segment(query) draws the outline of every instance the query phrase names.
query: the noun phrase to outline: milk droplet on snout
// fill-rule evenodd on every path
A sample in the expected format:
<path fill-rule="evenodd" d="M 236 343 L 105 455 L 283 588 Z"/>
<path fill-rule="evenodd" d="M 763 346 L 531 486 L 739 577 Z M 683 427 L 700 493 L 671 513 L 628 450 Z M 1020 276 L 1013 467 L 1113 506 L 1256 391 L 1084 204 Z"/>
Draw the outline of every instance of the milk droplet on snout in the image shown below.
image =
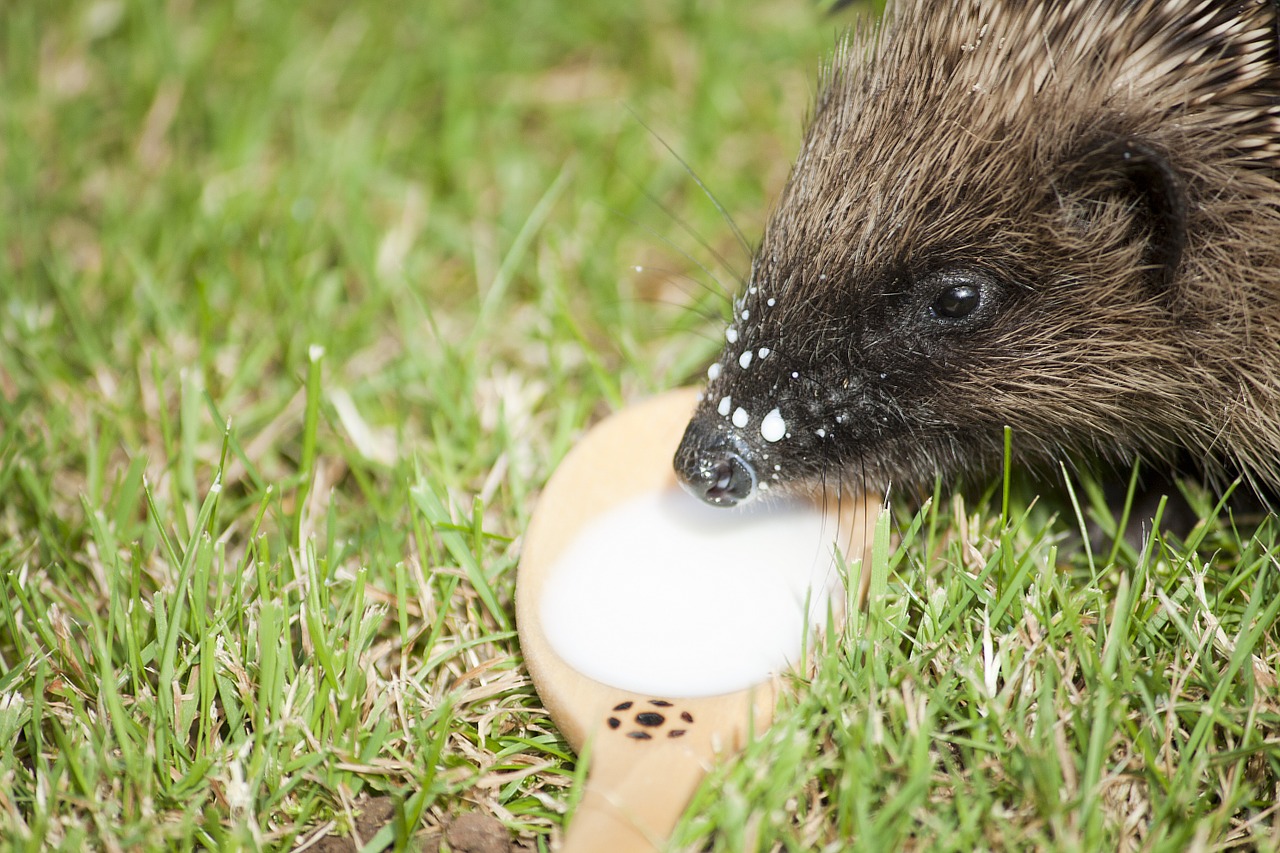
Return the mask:
<path fill-rule="evenodd" d="M 752 360 L 753 354 L 749 349 L 740 355 L 739 360 L 740 367 L 744 369 L 748 368 Z"/>
<path fill-rule="evenodd" d="M 732 326 L 727 328 L 725 334 L 726 340 L 730 343 L 735 343 L 738 338 L 737 330 Z"/>
<path fill-rule="evenodd" d="M 731 409 L 731 396 L 725 396 L 720 399 L 717 409 L 718 413 L 722 416 L 728 416 Z"/>
<path fill-rule="evenodd" d="M 786 424 L 777 407 L 764 416 L 760 429 L 761 435 L 766 441 L 775 442 L 783 438 L 786 434 Z"/>
<path fill-rule="evenodd" d="M 644 493 L 589 521 L 549 570 L 539 610 L 542 627 L 552 650 L 576 671 L 616 688 L 675 699 L 725 694 L 761 683 L 800 661 L 807 638 L 825 625 L 829 613 L 840 607 L 840 578 L 833 558 L 835 537 L 830 523 L 812 503 L 757 503 L 731 509 L 709 507 L 677 488 Z"/>
<path fill-rule="evenodd" d="M 709 381 L 713 381 L 721 375 L 721 366 L 719 362 L 714 362 L 707 368 L 707 377 Z"/>
<path fill-rule="evenodd" d="M 738 428 L 742 428 L 746 426 L 749 421 L 749 415 L 743 408 L 739 407 L 734 412 L 732 418 L 733 425 Z"/>

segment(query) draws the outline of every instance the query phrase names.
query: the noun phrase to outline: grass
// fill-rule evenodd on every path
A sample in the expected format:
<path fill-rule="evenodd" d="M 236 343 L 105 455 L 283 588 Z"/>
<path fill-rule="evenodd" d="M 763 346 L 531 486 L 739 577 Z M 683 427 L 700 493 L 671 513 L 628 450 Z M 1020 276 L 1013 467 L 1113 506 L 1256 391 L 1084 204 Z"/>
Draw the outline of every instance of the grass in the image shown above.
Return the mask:
<path fill-rule="evenodd" d="M 441 828 L 464 811 L 494 815 L 527 846 L 551 847 L 574 797 L 578 769 L 522 671 L 511 606 L 521 533 L 541 483 L 587 423 L 627 400 L 695 378 L 717 345 L 723 291 L 748 260 L 669 144 L 753 236 L 785 175 L 817 65 L 839 25 L 800 0 L 694 4 L 525 3 L 495 11 L 455 3 L 15 2 L 0 7 L 0 840 L 12 849 L 288 848 L 343 836 L 369 848 L 437 845 Z M 1084 520 L 1109 523 L 1088 485 L 1056 505 L 998 485 L 989 495 L 939 496 L 922 512 L 894 509 L 901 544 L 876 560 L 877 604 L 827 644 L 772 730 L 708 781 L 679 833 L 689 849 L 1277 848 L 1280 745 L 1275 522 L 1240 531 L 1210 504 L 1190 542 L 1155 536 L 1141 552 L 1092 553 L 1081 546 Z M 389 806 L 390 820 L 364 822 L 374 802 Z"/>
<path fill-rule="evenodd" d="M 1142 551 L 1090 568 L 1085 551 L 1070 542 L 1070 521 L 1016 497 L 1003 513 L 998 499 L 971 506 L 958 495 L 900 519 L 900 546 L 873 563 L 880 594 L 863 621 L 853 621 L 824 651 L 790 699 L 790 710 L 739 762 L 720 771 L 684 828 L 690 849 L 880 850 L 899 849 L 1207 850 L 1276 849 L 1280 831 L 1280 703 L 1276 679 L 1280 573 L 1276 572 L 1274 519 L 1244 537 L 1213 513 L 1186 544 L 1152 536 Z"/>

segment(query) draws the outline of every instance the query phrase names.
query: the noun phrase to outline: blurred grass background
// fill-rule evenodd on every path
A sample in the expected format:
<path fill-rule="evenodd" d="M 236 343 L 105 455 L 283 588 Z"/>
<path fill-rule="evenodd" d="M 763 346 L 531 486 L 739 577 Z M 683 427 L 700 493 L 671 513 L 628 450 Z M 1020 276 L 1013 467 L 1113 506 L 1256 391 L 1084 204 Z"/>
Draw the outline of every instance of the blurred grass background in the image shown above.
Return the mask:
<path fill-rule="evenodd" d="M 807 0 L 502 4 L 152 0 L 8 1 L 0 9 L 0 833 L 7 848 L 434 849 L 460 813 L 491 815 L 519 846 L 548 850 L 574 800 L 579 772 L 522 671 L 510 607 L 521 532 L 540 485 L 586 424 L 630 399 L 696 378 L 718 344 L 724 296 L 750 261 L 691 169 L 753 239 L 787 173 L 821 61 L 857 10 L 831 18 Z M 1013 490 L 898 509 L 903 544 L 879 564 L 881 603 L 828 648 L 770 734 L 707 784 L 677 842 L 693 849 L 1274 848 L 1280 771 L 1274 532 L 1239 532 L 1209 503 L 1195 539 L 1090 555 L 1073 531 L 1103 510 L 1083 492 L 1080 506 L 1039 504 Z"/>

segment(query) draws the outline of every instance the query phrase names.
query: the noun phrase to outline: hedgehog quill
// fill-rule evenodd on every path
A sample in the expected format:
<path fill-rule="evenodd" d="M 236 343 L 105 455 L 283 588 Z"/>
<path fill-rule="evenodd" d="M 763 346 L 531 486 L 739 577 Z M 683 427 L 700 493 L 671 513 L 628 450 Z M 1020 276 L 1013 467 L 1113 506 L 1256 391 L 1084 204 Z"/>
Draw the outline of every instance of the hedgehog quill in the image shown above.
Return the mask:
<path fill-rule="evenodd" d="M 736 505 L 771 489 L 791 491 L 836 484 L 853 489 L 928 488 L 936 478 L 999 470 L 1007 424 L 1020 462 L 1043 470 L 1077 458 L 1187 466 L 1210 477 L 1243 477 L 1261 491 L 1280 488 L 1280 58 L 1274 2 L 1199 0 L 955 0 L 898 4 L 881 28 L 848 38 L 827 70 L 792 173 L 773 211 L 704 394 L 674 459 L 685 488 L 714 505 Z"/>

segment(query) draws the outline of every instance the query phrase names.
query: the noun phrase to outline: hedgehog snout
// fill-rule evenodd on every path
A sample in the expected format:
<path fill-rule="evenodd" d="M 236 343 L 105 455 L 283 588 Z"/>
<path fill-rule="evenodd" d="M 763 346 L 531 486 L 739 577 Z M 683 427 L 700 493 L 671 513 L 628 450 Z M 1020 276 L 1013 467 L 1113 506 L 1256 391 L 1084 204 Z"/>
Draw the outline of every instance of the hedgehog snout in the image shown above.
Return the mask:
<path fill-rule="evenodd" d="M 696 418 L 687 428 L 674 459 L 675 471 L 682 487 L 691 494 L 710 505 L 721 507 L 733 507 L 755 496 L 757 482 L 756 472 L 746 455 L 731 436 L 717 430 L 708 430 Z"/>

